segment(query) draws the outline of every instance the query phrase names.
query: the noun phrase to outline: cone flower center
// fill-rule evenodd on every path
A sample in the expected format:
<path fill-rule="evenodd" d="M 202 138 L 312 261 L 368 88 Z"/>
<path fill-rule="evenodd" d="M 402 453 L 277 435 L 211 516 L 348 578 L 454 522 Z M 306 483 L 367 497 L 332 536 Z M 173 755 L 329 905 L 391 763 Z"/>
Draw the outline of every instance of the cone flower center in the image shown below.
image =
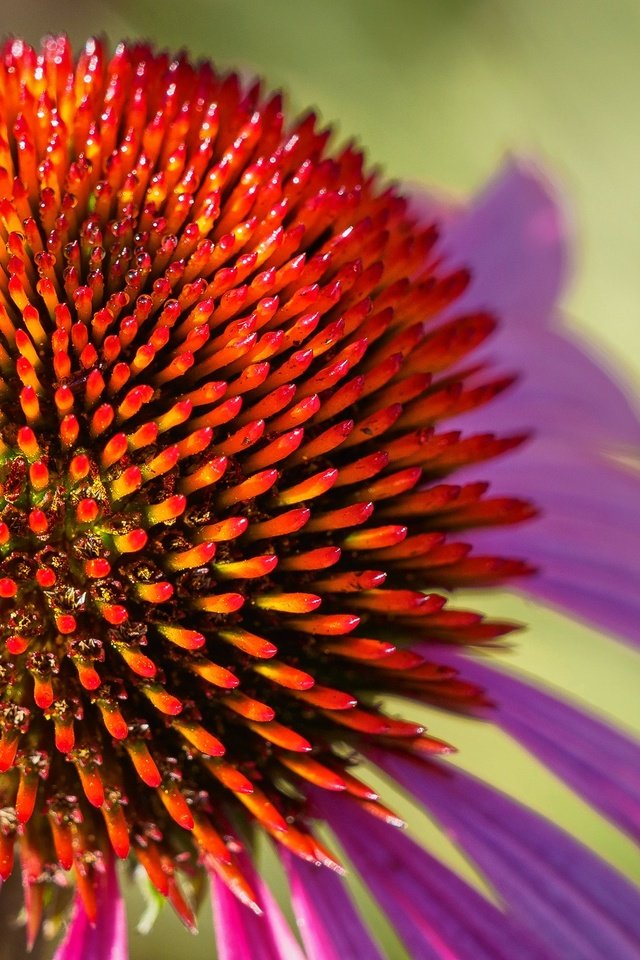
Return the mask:
<path fill-rule="evenodd" d="M 304 786 L 346 791 L 378 816 L 394 818 L 351 770 L 359 748 L 369 743 L 430 753 L 449 749 L 418 725 L 387 715 L 379 704 L 386 693 L 463 710 L 482 702 L 481 691 L 410 649 L 416 639 L 479 643 L 511 628 L 446 605 L 446 590 L 459 585 L 489 583 L 527 570 L 521 562 L 474 556 L 458 532 L 478 525 L 525 520 L 532 508 L 513 499 L 487 497 L 485 482 L 457 484 L 451 473 L 515 447 L 523 438 L 463 434 L 440 424 L 490 400 L 511 384 L 476 365 L 471 354 L 493 331 L 493 317 L 454 311 L 470 274 L 442 267 L 436 227 L 417 223 L 401 196 L 364 170 L 361 154 L 351 146 L 332 152 L 313 115 L 286 125 L 280 100 L 206 65 L 156 54 L 144 45 L 118 48 L 110 60 L 93 40 L 75 62 L 65 38 L 49 38 L 40 53 L 16 40 L 5 44 L 0 65 L 0 676 L 0 874 L 9 876 L 16 839 L 29 891 L 29 930 L 36 930 L 45 904 L 44 889 L 71 868 L 90 917 L 95 915 L 95 877 L 105 856 L 134 854 L 188 925 L 195 921 L 176 879 L 176 870 L 213 869 L 249 904 L 254 896 L 234 857 L 235 838 L 260 827 L 306 860 L 335 863 L 314 833 Z"/>

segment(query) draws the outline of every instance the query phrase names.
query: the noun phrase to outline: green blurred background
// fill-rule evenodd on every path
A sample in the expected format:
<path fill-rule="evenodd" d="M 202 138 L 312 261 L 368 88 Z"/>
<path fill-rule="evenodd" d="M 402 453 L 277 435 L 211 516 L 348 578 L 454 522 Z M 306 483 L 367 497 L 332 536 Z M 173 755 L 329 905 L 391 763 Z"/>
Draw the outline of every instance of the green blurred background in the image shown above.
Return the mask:
<path fill-rule="evenodd" d="M 390 176 L 430 184 L 463 197 L 480 186 L 509 151 L 529 153 L 547 165 L 567 197 L 575 232 L 575 277 L 566 298 L 568 322 L 597 347 L 605 363 L 615 365 L 637 395 L 640 382 L 640 269 L 640 189 L 638 185 L 640 134 L 637 99 L 640 88 L 640 4 L 635 0 L 287 0 L 22 0 L 14 4 L 4 0 L 2 28 L 36 41 L 44 32 L 66 30 L 77 46 L 91 33 L 106 33 L 111 41 L 139 35 L 171 49 L 187 47 L 195 54 L 264 75 L 271 85 L 285 89 L 294 112 L 313 104 L 344 138 L 355 135 Z M 638 729 L 638 662 L 627 649 L 550 611 L 510 595 L 468 597 L 468 603 L 529 623 L 511 661 L 586 700 L 627 727 Z M 588 840 L 603 856 L 640 878 L 640 858 L 629 843 L 503 737 L 487 727 L 435 714 L 426 718 L 433 731 L 462 747 L 459 762 L 534 804 Z M 193 940 L 165 909 L 151 935 L 131 934 L 133 960 L 169 957 L 214 958 L 209 915 L 203 910 L 203 935 Z M 400 797 L 396 802 L 421 840 L 448 856 L 453 856 L 431 825 Z M 406 956 L 367 898 L 364 906 L 393 960 Z M 135 923 L 142 902 L 133 895 L 130 914 Z"/>

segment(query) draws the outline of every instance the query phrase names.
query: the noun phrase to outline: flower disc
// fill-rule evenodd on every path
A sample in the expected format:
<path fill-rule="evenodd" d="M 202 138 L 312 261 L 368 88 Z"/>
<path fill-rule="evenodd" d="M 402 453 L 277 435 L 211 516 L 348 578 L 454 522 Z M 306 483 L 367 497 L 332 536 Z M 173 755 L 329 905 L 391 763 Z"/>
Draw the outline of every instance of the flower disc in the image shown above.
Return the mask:
<path fill-rule="evenodd" d="M 495 326 L 487 314 L 459 315 L 454 304 L 469 280 L 466 270 L 443 270 L 435 227 L 420 225 L 397 192 L 366 171 L 356 148 L 330 149 L 313 115 L 286 124 L 278 96 L 263 97 L 257 85 L 138 46 L 119 46 L 110 60 L 95 41 L 74 62 L 65 38 L 49 38 L 39 53 L 17 40 L 5 44 L 0 65 L 0 582 L 1 874 L 7 877 L 17 836 L 36 925 L 44 886 L 72 867 L 90 917 L 94 914 L 94 869 L 112 848 L 120 858 L 132 851 L 188 924 L 193 921 L 173 874 L 204 863 L 250 903 L 253 895 L 234 858 L 235 835 L 259 825 L 306 860 L 333 862 L 311 831 L 304 784 L 350 793 L 366 808 L 392 818 L 349 769 L 360 745 L 373 743 L 430 752 L 448 749 L 417 725 L 386 715 L 379 701 L 387 692 L 456 709 L 472 709 L 482 692 L 410 650 L 413 641 L 479 643 L 510 628 L 446 606 L 443 592 L 458 585 L 489 583 L 527 570 L 521 562 L 472 556 L 456 532 L 473 526 L 522 520 L 533 511 L 519 500 L 486 498 L 486 483 L 451 483 L 449 474 L 514 447 L 522 437 L 467 436 L 439 424 L 489 400 L 511 382 L 484 375 L 471 354 Z"/>

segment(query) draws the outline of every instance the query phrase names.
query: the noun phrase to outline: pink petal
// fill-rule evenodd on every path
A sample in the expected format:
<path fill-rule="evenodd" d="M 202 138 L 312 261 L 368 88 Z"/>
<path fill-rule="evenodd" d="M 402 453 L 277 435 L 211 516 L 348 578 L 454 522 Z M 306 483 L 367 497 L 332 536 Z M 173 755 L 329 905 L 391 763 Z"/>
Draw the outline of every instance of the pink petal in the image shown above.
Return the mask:
<path fill-rule="evenodd" d="M 563 218 L 549 184 L 543 181 L 541 171 L 522 161 L 511 161 L 474 201 L 468 210 L 452 218 L 445 211 L 442 245 L 451 265 L 470 267 L 472 274 L 472 283 L 463 296 L 451 307 L 454 313 L 468 310 L 489 309 L 512 327 L 518 327 L 521 332 L 548 320 L 557 302 L 567 274 L 567 257 Z"/>
<path fill-rule="evenodd" d="M 478 551 L 525 558 L 539 568 L 539 574 L 517 584 L 519 590 L 552 603 L 637 644 L 640 639 L 640 551 L 637 546 L 640 541 L 640 477 L 625 469 L 569 449 L 561 450 L 548 443 L 534 441 L 520 455 L 511 457 L 502 464 L 490 464 L 485 472 L 492 477 L 494 490 L 513 492 L 529 497 L 539 504 L 543 512 L 539 518 L 522 526 L 474 532 L 468 535 Z"/>
<path fill-rule="evenodd" d="M 371 750 L 371 758 L 419 800 L 460 844 L 488 878 L 515 918 L 561 957 L 577 960 L 601 960 L 605 957 L 620 960 L 636 960 L 640 933 L 640 892 L 622 876 L 569 835 L 529 809 L 460 770 L 440 764 L 428 764 L 418 759 Z"/>
<path fill-rule="evenodd" d="M 54 960 L 127 960 L 128 956 L 126 918 L 124 903 L 121 896 L 113 861 L 107 863 L 102 889 L 100 891 L 98 914 L 96 923 L 93 927 L 88 919 L 80 897 L 76 896 L 71 921 L 64 940 L 57 949 Z"/>
<path fill-rule="evenodd" d="M 488 405 L 459 418 L 458 426 L 467 433 L 490 431 L 508 434 L 529 430 L 534 437 L 519 450 L 482 466 L 482 478 L 491 480 L 493 493 L 529 497 L 541 507 L 542 517 L 526 525 L 470 534 L 479 551 L 523 558 L 540 567 L 540 574 L 519 582 L 519 590 L 550 602 L 637 643 L 640 636 L 640 549 L 640 474 L 613 458 L 640 450 L 640 423 L 625 391 L 590 354 L 591 350 L 557 322 L 556 304 L 566 270 L 563 220 L 550 188 L 533 167 L 512 163 L 465 213 L 445 219 L 443 244 L 451 265 L 469 264 L 472 272 L 472 284 L 451 311 L 486 309 L 498 316 L 501 325 L 479 356 L 490 365 L 491 372 L 521 373 L 518 384 Z M 462 480 L 480 477 L 477 469 L 460 475 Z"/>
<path fill-rule="evenodd" d="M 354 865 L 385 913 L 396 928 L 413 960 L 567 960 L 567 956 L 543 948 L 525 929 L 499 910 L 398 829 L 387 825 L 362 810 L 348 797 L 313 791 L 314 804 L 336 835 Z"/>
<path fill-rule="evenodd" d="M 575 705 L 570 704 L 522 678 L 495 668 L 491 660 L 480 661 L 449 649 L 438 651 L 424 645 L 421 651 L 429 659 L 455 666 L 464 678 L 484 687 L 498 708 L 487 713 L 487 719 L 497 724 L 523 744 L 570 786 L 620 827 L 640 839 L 640 807 L 639 744 L 615 728 Z"/>
<path fill-rule="evenodd" d="M 287 853 L 283 860 L 290 881 L 293 907 L 309 960 L 382 960 L 382 955 L 372 940 L 353 904 L 344 882 L 332 871 L 324 867 L 312 865 Z"/>
<path fill-rule="evenodd" d="M 252 886 L 262 913 L 258 915 L 240 901 L 224 882 L 213 872 L 210 878 L 211 893 L 214 916 L 214 924 L 219 960 L 306 960 L 278 905 L 266 885 L 260 878 L 247 857 L 243 856 L 241 860 L 242 870 Z"/>

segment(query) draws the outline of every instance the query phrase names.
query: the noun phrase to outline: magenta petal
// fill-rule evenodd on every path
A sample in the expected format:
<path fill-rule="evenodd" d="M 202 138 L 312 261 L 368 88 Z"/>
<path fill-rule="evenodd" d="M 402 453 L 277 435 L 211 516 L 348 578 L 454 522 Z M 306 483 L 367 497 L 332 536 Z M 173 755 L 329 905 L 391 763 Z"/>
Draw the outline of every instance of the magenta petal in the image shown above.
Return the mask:
<path fill-rule="evenodd" d="M 527 448 L 499 463 L 487 465 L 484 472 L 492 481 L 493 490 L 530 498 L 539 505 L 543 515 L 528 524 L 467 534 L 479 552 L 522 557 L 539 568 L 539 574 L 518 583 L 519 590 L 552 603 L 637 644 L 640 640 L 640 591 L 636 588 L 640 580 L 640 510 L 640 478 L 629 470 L 567 446 L 534 439 Z"/>
<path fill-rule="evenodd" d="M 57 949 L 54 960 L 127 960 L 128 955 L 125 905 L 121 896 L 113 862 L 108 862 L 98 900 L 98 914 L 96 923 L 93 927 L 88 919 L 80 897 L 76 897 L 71 921 L 64 940 Z"/>
<path fill-rule="evenodd" d="M 464 677 L 485 687 L 491 699 L 496 702 L 497 710 L 489 714 L 489 718 L 518 740 L 577 792 L 612 820 L 615 824 L 636 837 L 640 837 L 640 808 L 639 745 L 620 731 L 590 714 L 515 676 L 507 674 L 491 665 L 447 650 L 442 659 L 460 670 Z M 428 649 L 428 656 L 433 657 L 433 649 Z"/>
<path fill-rule="evenodd" d="M 491 403 L 489 419 L 500 430 L 519 430 L 524 427 L 544 426 L 544 436 L 575 438 L 576 427 L 581 430 L 581 440 L 593 450 L 600 443 L 635 444 L 640 443 L 640 423 L 624 391 L 603 366 L 602 357 L 596 357 L 592 348 L 558 322 L 558 303 L 567 272 L 567 226 L 557 194 L 536 166 L 520 162 L 510 162 L 468 208 L 452 217 L 448 208 L 441 215 L 445 256 L 451 267 L 467 264 L 471 272 L 471 281 L 464 295 L 450 307 L 450 314 L 487 309 L 498 319 L 498 330 L 477 355 L 521 376 L 517 394 L 511 391 Z M 487 411 L 477 410 L 460 421 L 474 426 L 487 425 Z"/>
<path fill-rule="evenodd" d="M 443 248 L 452 265 L 466 265 L 471 269 L 472 282 L 462 298 L 454 303 L 453 311 L 488 309 L 504 320 L 504 325 L 517 326 L 523 331 L 548 317 L 556 304 L 567 273 L 567 257 L 563 216 L 549 186 L 538 169 L 522 161 L 511 161 L 465 211 L 452 219 L 447 211 L 444 216 Z"/>
<path fill-rule="evenodd" d="M 413 960 L 567 960 L 566 955 L 545 950 L 533 937 L 395 827 L 390 827 L 362 810 L 348 798 L 313 791 L 314 804 L 335 833 L 350 859 L 402 938 Z"/>
<path fill-rule="evenodd" d="M 459 420 L 464 429 L 493 429 L 508 432 L 544 426 L 544 437 L 574 437 L 578 425 L 591 445 L 596 441 L 636 444 L 640 441 L 640 425 L 623 391 L 591 356 L 588 349 L 559 324 L 557 308 L 567 270 L 567 244 L 563 213 L 553 189 L 533 164 L 510 162 L 467 209 L 454 210 L 429 197 L 413 196 L 416 213 L 441 225 L 445 264 L 452 269 L 465 265 L 471 270 L 471 281 L 465 293 L 448 309 L 449 316 L 486 309 L 498 320 L 497 331 L 473 357 L 489 363 L 489 369 L 521 375 L 517 393 L 512 390 L 493 400 L 489 408 L 473 411 Z"/>
<path fill-rule="evenodd" d="M 473 279 L 463 297 L 450 311 L 487 309 L 499 319 L 498 331 L 478 354 L 492 372 L 520 374 L 520 382 L 489 405 L 463 415 L 455 425 L 468 433 L 489 431 L 509 434 L 531 431 L 533 439 L 512 453 L 483 465 L 482 478 L 491 481 L 493 493 L 530 498 L 539 506 L 542 516 L 529 524 L 469 534 L 478 551 L 520 557 L 541 568 L 538 575 L 519 582 L 519 590 L 550 602 L 636 643 L 640 637 L 640 549 L 640 475 L 613 458 L 640 450 L 640 423 L 625 392 L 591 355 L 589 349 L 557 324 L 556 301 L 561 289 L 566 263 L 562 217 L 549 187 L 532 167 L 513 163 L 466 212 L 444 223 L 443 244 L 451 264 L 469 264 Z M 462 472 L 461 479 L 478 479 L 478 469 Z"/>
<path fill-rule="evenodd" d="M 623 877 L 572 837 L 526 807 L 455 768 L 426 763 L 414 758 L 373 751 L 372 759 L 419 800 L 460 844 L 484 873 L 519 922 L 547 944 L 560 957 L 576 960 L 601 960 L 605 957 L 620 960 L 637 960 L 640 937 L 640 892 Z"/>
<path fill-rule="evenodd" d="M 251 866 L 247 856 L 241 859 L 242 870 L 252 886 L 262 913 L 258 915 L 240 901 L 224 882 L 214 873 L 209 876 L 214 917 L 214 924 L 219 960 L 306 960 L 278 905 L 266 885 Z"/>
<path fill-rule="evenodd" d="M 354 906 L 344 883 L 335 873 L 324 867 L 312 865 L 287 853 L 282 859 L 290 881 L 293 907 L 309 960 L 382 960 L 382 955 L 373 942 Z"/>

